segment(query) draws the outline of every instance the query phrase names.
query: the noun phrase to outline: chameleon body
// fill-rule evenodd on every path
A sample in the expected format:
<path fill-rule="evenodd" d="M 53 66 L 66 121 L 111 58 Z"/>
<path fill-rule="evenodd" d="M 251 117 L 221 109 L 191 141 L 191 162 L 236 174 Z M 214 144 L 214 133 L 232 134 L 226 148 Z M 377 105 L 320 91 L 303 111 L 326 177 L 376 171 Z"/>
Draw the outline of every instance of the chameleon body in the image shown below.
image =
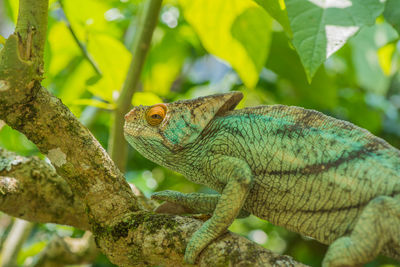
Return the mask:
<path fill-rule="evenodd" d="M 213 214 L 192 237 L 186 248 L 185 261 L 193 264 L 200 252 L 213 240 L 224 232 L 238 215 L 250 213 L 293 231 L 330 245 L 322 266 L 352 266 L 365 263 L 381 254 L 400 260 L 400 151 L 367 131 L 350 123 L 327 116 L 319 112 L 298 107 L 278 105 L 264 106 L 233 110 L 242 97 L 240 91 L 222 94 L 163 104 L 164 113 L 160 115 L 150 115 L 159 120 L 149 125 L 149 114 L 154 107 L 135 107 L 126 115 L 125 132 L 126 139 L 138 151 L 152 161 L 183 174 L 191 181 L 203 184 L 215 190 L 220 194 L 183 193 L 166 191 L 155 193 L 154 198 L 178 204 L 198 213 L 208 213 Z"/>

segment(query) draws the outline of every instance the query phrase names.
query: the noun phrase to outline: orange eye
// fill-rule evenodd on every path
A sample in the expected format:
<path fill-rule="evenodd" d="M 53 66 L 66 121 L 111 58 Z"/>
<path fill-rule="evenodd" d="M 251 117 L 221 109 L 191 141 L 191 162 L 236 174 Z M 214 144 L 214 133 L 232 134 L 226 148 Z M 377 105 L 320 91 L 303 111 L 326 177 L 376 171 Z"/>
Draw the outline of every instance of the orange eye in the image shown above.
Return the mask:
<path fill-rule="evenodd" d="M 167 109 L 165 104 L 157 104 L 149 108 L 146 114 L 146 119 L 148 123 L 152 126 L 156 126 L 160 124 L 163 120 L 165 118 L 166 112 Z"/>

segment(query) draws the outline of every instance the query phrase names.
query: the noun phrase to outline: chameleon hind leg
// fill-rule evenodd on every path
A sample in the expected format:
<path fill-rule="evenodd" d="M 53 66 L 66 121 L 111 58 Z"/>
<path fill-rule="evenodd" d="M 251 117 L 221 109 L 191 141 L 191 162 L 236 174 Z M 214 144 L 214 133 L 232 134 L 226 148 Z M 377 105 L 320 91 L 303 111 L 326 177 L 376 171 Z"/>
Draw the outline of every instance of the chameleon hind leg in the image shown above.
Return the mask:
<path fill-rule="evenodd" d="M 339 238 L 331 244 L 325 257 L 322 266 L 324 267 L 347 266 L 352 266 L 361 265 L 374 259 L 389 243 L 400 244 L 400 201 L 394 198 L 386 196 L 380 196 L 370 201 L 362 212 L 350 235 Z"/>
<path fill-rule="evenodd" d="M 172 210 L 166 212 L 166 213 L 181 214 L 186 213 L 191 214 L 195 214 L 199 213 L 204 214 L 212 214 L 216 207 L 221 195 L 219 194 L 195 193 L 187 193 L 187 194 L 175 191 L 169 190 L 154 193 L 151 197 L 153 199 L 165 201 L 174 204 L 178 206 Z M 237 217 L 242 218 L 249 216 L 250 213 L 242 209 Z M 157 208 L 155 212 L 163 213 L 163 209 Z M 178 207 L 182 207 L 181 209 Z"/>

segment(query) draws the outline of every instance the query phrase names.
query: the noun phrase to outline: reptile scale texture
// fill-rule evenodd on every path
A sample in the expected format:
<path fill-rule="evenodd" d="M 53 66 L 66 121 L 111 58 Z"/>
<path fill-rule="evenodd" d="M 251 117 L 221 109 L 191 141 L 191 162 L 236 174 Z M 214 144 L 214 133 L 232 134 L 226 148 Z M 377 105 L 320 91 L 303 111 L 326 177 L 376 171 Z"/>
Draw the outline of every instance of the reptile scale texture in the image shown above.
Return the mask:
<path fill-rule="evenodd" d="M 316 111 L 293 106 L 276 105 L 252 107 L 238 110 L 233 110 L 243 96 L 239 91 L 170 103 L 135 107 L 125 116 L 125 136 L 129 143 L 146 158 L 180 173 L 193 182 L 203 184 L 215 190 L 220 194 L 183 193 L 172 191 L 164 191 L 153 194 L 153 198 L 178 204 L 195 212 L 213 214 L 194 234 L 186 247 L 185 258 L 186 263 L 194 263 L 201 251 L 218 236 L 225 232 L 235 218 L 251 213 L 272 223 L 330 245 L 322 266 L 352 266 L 370 262 L 380 253 L 400 261 L 400 151 L 369 132 L 350 123 L 330 117 Z"/>

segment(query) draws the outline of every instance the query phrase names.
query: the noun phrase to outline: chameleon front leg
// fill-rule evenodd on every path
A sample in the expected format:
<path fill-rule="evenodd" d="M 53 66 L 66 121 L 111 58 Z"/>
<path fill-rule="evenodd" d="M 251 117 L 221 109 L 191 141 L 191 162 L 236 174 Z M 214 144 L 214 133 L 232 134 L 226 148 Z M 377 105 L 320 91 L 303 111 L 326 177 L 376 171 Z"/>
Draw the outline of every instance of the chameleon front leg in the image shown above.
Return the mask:
<path fill-rule="evenodd" d="M 212 214 L 216 207 L 221 195 L 219 194 L 195 193 L 187 193 L 187 194 L 175 191 L 169 190 L 153 193 L 151 197 L 153 199 L 165 201 L 184 207 L 184 213 L 197 214 L 199 213 L 204 214 Z M 250 213 L 242 209 L 238 215 L 238 218 L 243 218 L 249 216 Z"/>
<path fill-rule="evenodd" d="M 368 205 L 363 210 L 353 230 L 349 236 L 342 237 L 336 240 L 330 245 L 327 253 L 323 261 L 322 267 L 349 266 L 353 266 L 360 265 L 372 260 L 381 252 L 383 248 L 391 242 L 400 247 L 400 200 L 386 196 L 380 196 L 370 201 Z"/>
<path fill-rule="evenodd" d="M 225 184 L 225 186 L 220 196 L 213 214 L 211 218 L 204 223 L 193 235 L 187 246 L 184 258 L 187 263 L 194 264 L 197 257 L 204 248 L 217 237 L 224 233 L 238 215 L 247 197 L 253 179 L 250 169 L 246 162 L 235 158 L 224 156 L 219 156 L 209 163 L 208 167 L 211 173 L 211 176 Z"/>

